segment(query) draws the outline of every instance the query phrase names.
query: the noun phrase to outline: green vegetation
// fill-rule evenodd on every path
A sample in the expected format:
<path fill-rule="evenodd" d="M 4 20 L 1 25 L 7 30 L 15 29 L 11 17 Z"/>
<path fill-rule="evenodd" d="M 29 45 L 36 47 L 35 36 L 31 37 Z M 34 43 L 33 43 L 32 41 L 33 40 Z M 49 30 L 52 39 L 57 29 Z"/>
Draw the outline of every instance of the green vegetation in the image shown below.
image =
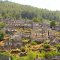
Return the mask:
<path fill-rule="evenodd" d="M 54 27 L 55 29 L 56 23 L 57 25 L 59 20 L 60 22 L 60 12 L 58 11 L 50 11 L 45 9 L 41 9 L 34 7 L 23 5 L 18 4 L 16 3 L 5 1 L 4 2 L 0 1 L 0 18 L 5 19 L 13 19 L 11 20 L 16 19 L 16 20 L 19 19 L 29 20 L 27 19 L 32 20 L 34 21 L 33 22 L 38 23 L 39 23 L 39 26 L 35 26 L 38 28 L 33 28 L 33 29 L 29 27 L 25 26 L 26 29 L 22 29 L 24 28 L 24 25 L 20 26 L 18 24 L 17 28 L 15 25 L 13 28 L 13 29 L 12 28 L 10 33 L 9 31 L 11 30 L 8 29 L 9 34 L 5 33 L 5 36 L 4 34 L 5 30 L 3 28 L 7 25 L 3 22 L 0 22 L 0 31 L 1 29 L 0 34 L 0 40 L 1 44 L 4 42 L 5 42 L 5 44 L 7 45 L 3 46 L 2 44 L 3 48 L 2 49 L 6 48 L 8 49 L 4 52 L 0 52 L 0 54 L 8 56 L 11 56 L 12 58 L 12 60 L 34 60 L 36 57 L 37 54 L 40 59 L 40 57 L 43 58 L 50 58 L 56 56 L 60 56 L 60 43 L 59 45 L 60 37 L 60 31 L 54 30 L 50 28 L 53 28 Z M 42 22 L 48 23 L 47 29 L 46 27 L 45 29 L 45 26 L 41 24 L 41 25 L 40 27 L 40 23 L 44 23 Z M 50 27 L 48 29 L 49 24 L 48 26 L 49 22 L 50 23 Z M 22 33 L 26 34 L 26 37 L 22 35 L 24 34 Z M 16 32 L 12 30 L 15 29 L 17 30 Z M 3 38 L 5 38 L 5 41 L 4 40 L 3 42 Z M 29 24 L 32 23 L 32 21 L 30 22 L 29 23 Z M 11 51 L 15 52 L 13 53 L 11 53 Z M 17 51 L 13 51 L 14 49 Z M 58 43 L 58 44 L 56 43 L 57 41 Z M 57 24 L 56 22 L 57 20 Z M 13 23 L 12 25 L 14 25 Z M 11 25 L 10 29 L 11 27 L 12 27 Z M 21 42 L 21 46 L 20 44 Z M 10 50 L 11 48 L 12 50 Z M 45 36 L 46 35 L 48 36 Z M 18 44 L 15 44 L 16 43 Z M 1 46 L 0 47 L 1 49 Z M 8 47 L 5 47 L 6 46 Z"/>
<path fill-rule="evenodd" d="M 58 51 L 60 51 L 60 44 L 57 44 L 56 46 Z"/>
<path fill-rule="evenodd" d="M 32 40 L 31 45 L 37 45 L 37 42 L 33 41 Z"/>
<path fill-rule="evenodd" d="M 23 46 L 21 49 L 21 52 L 25 52 L 25 48 Z"/>
<path fill-rule="evenodd" d="M 2 41 L 4 37 L 4 33 L 2 32 L 0 32 L 0 41 Z"/>
<path fill-rule="evenodd" d="M 51 21 L 50 24 L 51 29 L 53 26 L 55 29 L 56 23 L 55 21 Z"/>
<path fill-rule="evenodd" d="M 41 18 L 33 18 L 33 22 L 35 22 L 40 23 L 38 22 L 42 23 L 43 21 L 43 19 Z"/>
<path fill-rule="evenodd" d="M 50 48 L 50 45 L 48 44 L 44 44 L 43 46 L 45 49 Z"/>
<path fill-rule="evenodd" d="M 54 51 L 50 51 L 52 52 L 46 52 L 45 54 L 45 58 L 50 58 L 57 55 L 58 54 Z"/>
<path fill-rule="evenodd" d="M 23 5 L 18 4 L 16 3 L 10 2 L 4 1 L 6 2 L 0 2 L 0 18 L 4 18 L 15 19 L 27 19 L 25 18 L 30 19 L 31 19 L 31 20 L 36 17 L 36 18 L 45 19 L 48 21 L 48 20 L 53 21 L 51 20 L 59 21 L 60 19 L 60 12 L 58 11 L 50 11 L 46 9 L 41 9 L 34 7 Z"/>
<path fill-rule="evenodd" d="M 6 26 L 6 23 L 2 22 L 0 22 L 0 29 Z"/>

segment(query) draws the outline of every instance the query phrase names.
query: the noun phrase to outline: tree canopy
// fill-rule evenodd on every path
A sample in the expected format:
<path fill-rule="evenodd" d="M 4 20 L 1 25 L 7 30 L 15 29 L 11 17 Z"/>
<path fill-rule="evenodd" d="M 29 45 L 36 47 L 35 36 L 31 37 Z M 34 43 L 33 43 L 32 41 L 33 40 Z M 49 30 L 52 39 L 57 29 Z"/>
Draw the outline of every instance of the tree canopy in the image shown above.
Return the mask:
<path fill-rule="evenodd" d="M 4 37 L 4 36 L 3 32 L 0 32 L 0 41 L 2 41 Z"/>
<path fill-rule="evenodd" d="M 0 22 L 0 28 L 2 28 L 6 26 L 6 23 L 2 22 Z"/>
<path fill-rule="evenodd" d="M 55 21 L 51 21 L 50 24 L 50 26 L 51 28 L 56 26 L 56 25 Z"/>
<path fill-rule="evenodd" d="M 5 2 L 0 2 L 0 18 L 4 18 L 4 19 L 8 18 L 13 19 L 26 19 L 26 18 L 31 20 L 36 17 L 36 18 L 40 18 L 52 21 L 52 20 L 59 21 L 60 19 L 60 11 L 50 11 L 46 9 L 42 9 L 30 6 L 24 5 L 23 5 L 16 3 L 4 1 Z"/>

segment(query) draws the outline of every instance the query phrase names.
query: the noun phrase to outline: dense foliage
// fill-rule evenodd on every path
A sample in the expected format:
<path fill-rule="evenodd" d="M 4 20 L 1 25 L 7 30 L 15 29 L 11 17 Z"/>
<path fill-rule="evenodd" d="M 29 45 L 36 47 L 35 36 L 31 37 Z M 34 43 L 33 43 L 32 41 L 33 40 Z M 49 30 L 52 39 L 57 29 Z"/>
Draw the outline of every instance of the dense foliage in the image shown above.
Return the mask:
<path fill-rule="evenodd" d="M 50 24 L 50 26 L 51 28 L 56 26 L 56 25 L 55 21 L 51 21 Z"/>
<path fill-rule="evenodd" d="M 0 41 L 2 41 L 4 37 L 4 36 L 3 32 L 0 32 Z"/>
<path fill-rule="evenodd" d="M 50 11 L 46 9 L 42 9 L 34 7 L 23 5 L 22 5 L 15 3 L 6 1 L 4 2 L 0 2 L 0 18 L 4 18 L 17 19 L 22 19 L 23 18 L 24 19 L 29 18 L 27 19 L 32 19 L 36 17 L 37 18 L 45 19 L 50 20 L 54 20 L 59 21 L 60 19 L 60 12 L 58 11 Z"/>
<path fill-rule="evenodd" d="M 16 27 L 18 28 L 13 27 L 17 30 L 17 35 L 15 32 L 14 34 L 11 32 L 5 33 L 5 30 L 3 29 L 6 25 L 7 26 L 4 22 L 0 22 L 0 42 L 1 42 L 0 44 L 5 42 L 4 46 L 2 46 L 4 47 L 0 46 L 1 47 L 0 49 L 4 48 L 3 49 L 3 51 L 6 47 L 7 49 L 7 51 L 2 52 L 4 53 L 0 52 L 0 54 L 2 54 L 7 56 L 11 56 L 12 60 L 35 60 L 36 56 L 38 56 L 38 58 L 43 58 L 43 59 L 40 59 L 42 60 L 44 59 L 45 60 L 44 58 L 49 58 L 49 59 L 53 57 L 53 58 L 57 56 L 60 56 L 60 43 L 59 45 L 60 39 L 60 31 L 58 31 L 51 29 L 47 27 L 47 29 L 46 29 L 43 27 L 44 25 L 41 25 L 42 28 L 39 27 L 39 30 L 38 27 L 34 33 L 34 28 L 33 31 L 31 28 L 27 28 L 25 29 L 18 27 L 20 28 Z M 4 18 L 13 19 L 23 19 L 27 20 L 29 19 L 33 20 L 33 21 L 38 23 L 41 22 L 43 24 L 44 20 L 48 20 L 50 22 L 50 26 L 51 28 L 55 27 L 54 28 L 58 26 L 57 23 L 59 23 L 54 21 L 59 21 L 60 19 L 60 12 L 58 11 L 50 11 L 45 9 L 41 9 L 34 7 L 23 5 L 18 4 L 16 3 L 8 2 L 8 0 L 5 0 L 3 3 L 2 0 L 0 2 L 0 18 L 6 19 Z M 28 35 L 27 33 L 29 32 L 29 35 L 30 35 L 31 31 L 33 32 L 33 35 L 31 35 L 34 39 L 34 37 L 40 38 L 44 38 L 44 36 L 48 34 L 47 38 L 48 36 L 48 39 L 46 40 L 42 39 L 40 39 L 45 41 L 43 42 L 37 42 L 37 39 L 36 41 L 31 39 L 30 36 L 29 36 L 29 38 L 25 37 L 21 39 L 19 38 L 20 36 L 21 31 L 22 32 L 27 34 Z M 11 53 L 12 51 L 14 52 L 15 49 L 17 52 L 20 52 L 18 53 Z M 45 34 L 45 29 L 46 31 L 47 34 Z M 40 36 L 40 32 L 41 30 L 41 34 Z M 19 34 L 19 37 L 16 37 L 18 36 Z M 22 34 L 21 38 L 23 36 Z M 33 22 L 28 22 L 31 23 Z M 21 41 L 21 46 L 20 44 Z M 51 34 L 52 32 L 52 36 Z M 53 37 L 50 37 L 51 36 Z"/>
<path fill-rule="evenodd" d="M 3 22 L 0 22 L 0 29 L 6 26 L 7 25 Z"/>

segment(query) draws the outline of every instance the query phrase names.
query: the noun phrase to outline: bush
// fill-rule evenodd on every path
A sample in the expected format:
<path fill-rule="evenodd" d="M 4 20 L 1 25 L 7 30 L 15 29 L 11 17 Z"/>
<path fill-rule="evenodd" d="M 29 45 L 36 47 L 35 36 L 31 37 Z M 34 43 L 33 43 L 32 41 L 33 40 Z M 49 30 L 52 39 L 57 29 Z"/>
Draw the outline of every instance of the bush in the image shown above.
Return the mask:
<path fill-rule="evenodd" d="M 21 52 L 25 52 L 25 48 L 23 46 L 21 49 Z"/>
<path fill-rule="evenodd" d="M 0 28 L 2 28 L 6 26 L 6 23 L 2 22 L 0 22 Z"/>
<path fill-rule="evenodd" d="M 45 58 L 50 58 L 56 56 L 57 56 L 57 52 L 55 51 L 49 51 L 51 52 L 46 52 L 45 54 Z"/>
<path fill-rule="evenodd" d="M 31 51 L 28 53 L 27 60 L 34 60 L 35 56 L 35 54 Z"/>
<path fill-rule="evenodd" d="M 4 36 L 3 32 L 0 32 L 0 41 L 2 41 L 4 37 Z"/>
<path fill-rule="evenodd" d="M 56 46 L 58 51 L 60 51 L 60 44 L 57 44 Z"/>
<path fill-rule="evenodd" d="M 34 40 L 33 42 L 32 40 L 31 45 L 37 45 L 37 44 Z"/>
<path fill-rule="evenodd" d="M 53 55 L 51 53 L 45 53 L 45 58 L 49 58 Z"/>
<path fill-rule="evenodd" d="M 48 44 L 44 44 L 43 46 L 45 49 L 50 48 L 50 45 Z"/>
<path fill-rule="evenodd" d="M 50 45 L 48 44 L 44 44 L 43 47 L 44 51 L 49 52 L 47 51 L 51 51 Z"/>
<path fill-rule="evenodd" d="M 55 21 L 51 21 L 50 24 L 51 29 L 53 26 L 55 29 L 56 24 Z"/>

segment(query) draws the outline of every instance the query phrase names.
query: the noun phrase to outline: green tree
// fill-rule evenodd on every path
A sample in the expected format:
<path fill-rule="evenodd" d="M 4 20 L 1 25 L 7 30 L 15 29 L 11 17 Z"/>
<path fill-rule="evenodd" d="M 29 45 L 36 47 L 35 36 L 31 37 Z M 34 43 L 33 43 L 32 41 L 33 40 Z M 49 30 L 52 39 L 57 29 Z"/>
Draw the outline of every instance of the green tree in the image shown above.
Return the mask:
<path fill-rule="evenodd" d="M 2 32 L 0 32 L 0 41 L 2 41 L 4 37 L 4 33 Z"/>
<path fill-rule="evenodd" d="M 56 23 L 55 21 L 51 21 L 50 23 L 50 27 L 55 29 Z"/>
<path fill-rule="evenodd" d="M 37 22 L 42 23 L 44 21 L 42 20 L 44 19 L 40 18 L 36 17 L 38 18 L 34 17 L 33 20 L 33 22 Z"/>
<path fill-rule="evenodd" d="M 7 25 L 3 22 L 0 22 L 0 29 L 6 26 Z"/>
<path fill-rule="evenodd" d="M 52 21 L 52 20 L 59 21 L 60 19 L 60 11 L 50 11 L 46 9 L 41 9 L 29 6 L 21 5 L 20 5 L 16 3 L 9 2 L 8 0 L 0 0 L 0 13 L 1 11 L 0 15 L 1 13 L 1 18 L 6 18 L 15 19 L 19 19 L 20 18 L 25 19 L 26 17 L 31 20 L 35 17 L 40 18 L 41 18 Z M 3 1 L 3 2 L 2 3 L 2 1 Z M 8 1 L 8 2 L 7 3 L 7 1 Z"/>

